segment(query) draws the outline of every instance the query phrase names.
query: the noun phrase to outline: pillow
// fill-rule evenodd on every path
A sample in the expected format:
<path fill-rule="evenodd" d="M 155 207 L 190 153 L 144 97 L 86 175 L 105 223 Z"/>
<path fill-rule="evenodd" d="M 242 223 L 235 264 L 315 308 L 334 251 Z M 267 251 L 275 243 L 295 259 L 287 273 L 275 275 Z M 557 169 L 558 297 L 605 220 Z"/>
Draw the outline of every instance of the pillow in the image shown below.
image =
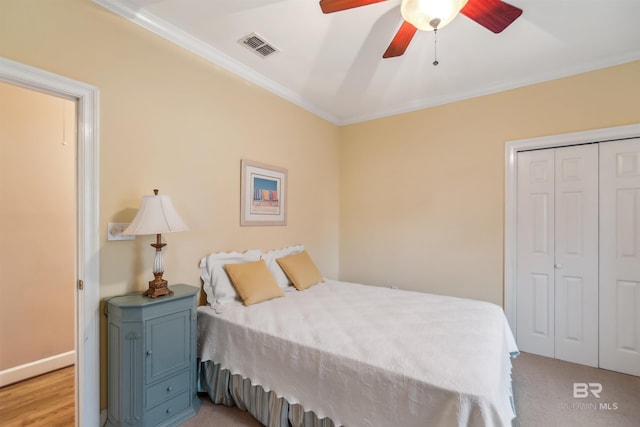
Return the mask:
<path fill-rule="evenodd" d="M 227 274 L 224 268 L 224 264 L 231 264 L 252 262 L 259 261 L 261 254 L 261 250 L 250 250 L 243 253 L 236 252 L 220 253 L 215 253 L 203 258 L 200 263 L 200 267 L 202 271 L 201 277 L 204 283 L 203 288 L 207 296 L 207 301 L 209 305 L 213 307 L 216 303 L 222 303 L 235 300 L 241 301 Z"/>
<path fill-rule="evenodd" d="M 263 254 L 262 257 L 265 261 L 268 267 L 280 288 L 284 289 L 293 284 L 276 261 L 276 259 L 301 252 L 305 249 L 303 245 L 296 245 L 280 249 L 271 250 Z"/>
<path fill-rule="evenodd" d="M 235 288 L 246 306 L 284 296 L 282 292 L 268 268 L 264 260 L 259 261 L 239 264 L 225 264 L 224 267 L 230 278 Z"/>
<path fill-rule="evenodd" d="M 305 250 L 300 253 L 287 256 L 276 260 L 285 273 L 293 283 L 297 290 L 303 290 L 323 281 L 323 277 L 309 255 Z"/>

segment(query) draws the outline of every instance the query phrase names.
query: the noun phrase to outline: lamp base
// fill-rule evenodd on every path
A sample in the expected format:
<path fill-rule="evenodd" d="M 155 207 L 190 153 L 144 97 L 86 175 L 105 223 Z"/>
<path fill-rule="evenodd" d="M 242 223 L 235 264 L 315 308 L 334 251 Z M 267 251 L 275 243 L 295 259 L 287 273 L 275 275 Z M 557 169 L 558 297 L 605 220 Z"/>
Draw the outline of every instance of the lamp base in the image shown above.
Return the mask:
<path fill-rule="evenodd" d="M 149 289 L 144 292 L 142 296 L 148 296 L 152 298 L 156 298 L 163 295 L 173 295 L 173 291 L 168 288 L 168 282 L 162 278 L 163 272 L 158 273 L 154 273 L 155 280 L 149 281 Z"/>

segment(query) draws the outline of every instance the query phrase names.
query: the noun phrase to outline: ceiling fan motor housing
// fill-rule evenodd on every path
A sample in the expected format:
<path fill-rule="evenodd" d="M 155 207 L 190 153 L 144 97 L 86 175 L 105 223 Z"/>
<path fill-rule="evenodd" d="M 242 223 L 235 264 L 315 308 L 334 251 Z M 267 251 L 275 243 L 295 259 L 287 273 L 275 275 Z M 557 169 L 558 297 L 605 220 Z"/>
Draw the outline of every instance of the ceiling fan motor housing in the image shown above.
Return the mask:
<path fill-rule="evenodd" d="M 427 31 L 431 31 L 435 29 L 439 29 L 449 24 L 466 4 L 468 0 L 402 0 L 401 7 L 401 13 L 404 20 L 410 23 L 420 30 Z"/>

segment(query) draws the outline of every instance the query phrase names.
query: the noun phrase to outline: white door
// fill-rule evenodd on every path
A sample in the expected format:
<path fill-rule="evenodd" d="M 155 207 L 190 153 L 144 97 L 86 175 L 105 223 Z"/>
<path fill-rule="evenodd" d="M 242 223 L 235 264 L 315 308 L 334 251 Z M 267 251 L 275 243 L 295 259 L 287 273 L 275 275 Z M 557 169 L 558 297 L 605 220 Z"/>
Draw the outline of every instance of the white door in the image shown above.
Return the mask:
<path fill-rule="evenodd" d="M 517 276 L 517 336 L 519 348 L 524 351 L 593 366 L 598 365 L 598 145 L 583 145 L 562 148 L 541 150 L 518 153 Z"/>
<path fill-rule="evenodd" d="M 631 140 L 603 143 L 600 148 L 600 367 L 640 376 L 640 138 Z"/>
<path fill-rule="evenodd" d="M 549 357 L 554 357 L 554 312 L 555 308 L 554 263 L 554 203 L 554 150 L 538 150 L 518 153 L 517 168 L 518 173 L 517 228 L 517 321 L 517 340 L 520 350 Z"/>
<path fill-rule="evenodd" d="M 555 329 L 555 358 L 596 367 L 598 366 L 598 144 L 591 144 L 554 149 L 555 159 Z"/>

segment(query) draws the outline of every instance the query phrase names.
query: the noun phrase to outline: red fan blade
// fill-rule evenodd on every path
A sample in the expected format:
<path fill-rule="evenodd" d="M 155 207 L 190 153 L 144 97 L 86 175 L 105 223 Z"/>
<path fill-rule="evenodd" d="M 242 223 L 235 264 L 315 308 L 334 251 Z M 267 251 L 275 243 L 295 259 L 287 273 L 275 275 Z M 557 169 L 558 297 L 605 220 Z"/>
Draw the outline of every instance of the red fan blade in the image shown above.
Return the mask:
<path fill-rule="evenodd" d="M 500 33 L 522 14 L 522 10 L 516 7 L 499 0 L 469 0 L 460 12 L 464 15 L 493 32 Z"/>
<path fill-rule="evenodd" d="M 394 37 L 389 46 L 383 55 L 383 58 L 397 57 L 403 55 L 408 46 L 417 30 L 417 28 L 405 20 L 402 25 Z"/>
<path fill-rule="evenodd" d="M 322 10 L 325 14 L 363 6 L 383 1 L 386 0 L 321 0 L 319 3 Z"/>

